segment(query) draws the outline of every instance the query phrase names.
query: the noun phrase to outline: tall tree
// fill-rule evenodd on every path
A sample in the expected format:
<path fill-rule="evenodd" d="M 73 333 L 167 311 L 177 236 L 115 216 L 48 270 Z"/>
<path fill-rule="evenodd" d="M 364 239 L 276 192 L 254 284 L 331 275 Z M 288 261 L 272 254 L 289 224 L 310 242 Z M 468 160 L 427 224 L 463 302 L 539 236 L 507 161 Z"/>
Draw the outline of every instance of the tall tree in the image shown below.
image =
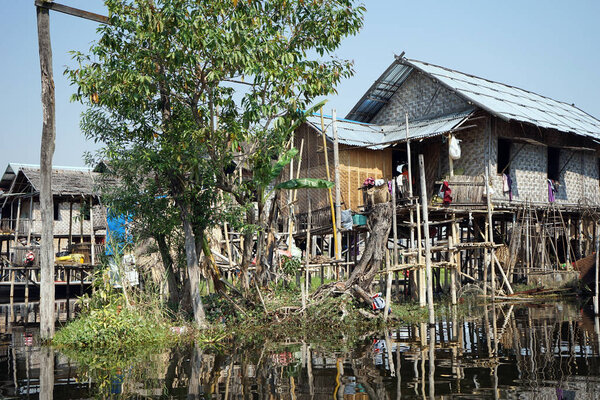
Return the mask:
<path fill-rule="evenodd" d="M 289 143 L 291 132 L 304 117 L 303 111 L 318 97 L 334 93 L 336 83 L 352 73 L 351 62 L 337 59 L 332 54 L 344 38 L 357 32 L 362 25 L 363 6 L 351 0 L 274 0 L 242 2 L 227 0 L 107 0 L 110 24 L 99 28 L 100 40 L 92 46 L 89 54 L 73 53 L 80 66 L 66 70 L 78 90 L 74 97 L 89 106 L 83 118 L 83 131 L 90 137 L 105 143 L 108 150 L 104 155 L 118 157 L 122 149 L 136 149 L 139 172 L 157 174 L 167 182 L 165 191 L 177 206 L 184 234 L 187 266 L 196 318 L 199 325 L 205 325 L 199 291 L 199 261 L 202 251 L 206 251 L 205 234 L 207 228 L 219 223 L 222 210 L 218 191 L 222 191 L 246 211 L 248 226 L 259 226 L 252 204 L 258 201 L 258 209 L 262 210 L 265 186 L 271 178 L 272 166 Z M 247 288 L 247 269 L 252 252 L 246 250 L 242 274 Z M 241 168 L 252 171 L 253 179 L 242 179 Z"/>

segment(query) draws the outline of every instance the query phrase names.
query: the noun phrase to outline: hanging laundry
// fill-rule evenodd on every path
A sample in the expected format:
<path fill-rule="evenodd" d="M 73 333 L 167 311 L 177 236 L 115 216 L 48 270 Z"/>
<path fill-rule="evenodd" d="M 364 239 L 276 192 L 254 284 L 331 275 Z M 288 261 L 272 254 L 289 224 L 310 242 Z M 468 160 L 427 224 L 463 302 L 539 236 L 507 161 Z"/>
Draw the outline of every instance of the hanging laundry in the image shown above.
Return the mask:
<path fill-rule="evenodd" d="M 548 201 L 550 202 L 554 202 L 555 200 L 555 193 L 553 181 L 550 179 L 548 179 Z"/>
<path fill-rule="evenodd" d="M 447 181 L 444 181 L 441 188 L 440 192 L 442 193 L 443 203 L 445 205 L 449 205 L 452 201 L 453 199 L 451 195 L 452 191 Z"/>
<path fill-rule="evenodd" d="M 512 201 L 512 180 L 509 174 L 503 174 L 503 190 L 504 194 L 508 194 L 509 196 L 509 201 Z"/>

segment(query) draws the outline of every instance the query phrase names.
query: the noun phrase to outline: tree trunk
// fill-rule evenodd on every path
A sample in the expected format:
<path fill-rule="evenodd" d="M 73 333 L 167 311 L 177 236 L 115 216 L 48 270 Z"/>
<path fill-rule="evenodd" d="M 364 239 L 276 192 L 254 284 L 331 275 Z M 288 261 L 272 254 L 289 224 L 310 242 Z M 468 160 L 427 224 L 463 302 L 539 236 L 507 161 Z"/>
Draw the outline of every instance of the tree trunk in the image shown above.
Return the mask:
<path fill-rule="evenodd" d="M 179 304 L 180 296 L 177 277 L 173 268 L 173 260 L 171 256 L 169 248 L 167 244 L 166 239 L 164 235 L 157 235 L 155 239 L 157 243 L 165 271 L 167 282 L 168 298 L 170 304 L 175 305 Z"/>
<path fill-rule="evenodd" d="M 360 260 L 351 275 L 345 283 L 346 290 L 352 289 L 355 285 L 370 294 L 370 286 L 375 276 L 380 269 L 385 255 L 385 247 L 387 243 L 391 227 L 392 215 L 392 208 L 390 203 L 374 204 L 368 217 L 368 227 L 370 231 L 370 235 L 365 245 L 365 250 Z"/>
<path fill-rule="evenodd" d="M 40 292 L 40 335 L 42 339 L 52 339 L 55 330 L 54 305 L 55 301 L 54 280 L 53 212 L 53 205 L 51 181 L 52 177 L 52 160 L 55 147 L 55 91 L 53 77 L 51 44 L 49 26 L 49 10 L 37 6 L 37 22 L 41 78 L 43 119 L 40 160 L 40 203 L 42 227 L 40 257 L 41 275 Z"/>
<path fill-rule="evenodd" d="M 250 265 L 252 261 L 252 254 L 254 242 L 254 231 L 248 231 L 243 235 L 244 241 L 243 249 L 242 254 L 242 259 L 240 276 L 243 289 L 247 292 L 249 289 L 249 281 L 248 272 Z M 255 224 L 255 211 L 253 207 L 247 211 L 247 218 L 248 224 Z"/>
<path fill-rule="evenodd" d="M 260 225 L 261 229 L 259 235 L 259 239 L 257 243 L 257 266 L 256 277 L 261 286 L 267 286 L 275 274 L 273 262 L 273 256 L 276 245 L 276 241 L 274 231 L 274 219 L 276 215 L 277 192 L 274 190 L 265 202 L 269 207 L 262 207 L 262 211 L 260 214 Z"/>
<path fill-rule="evenodd" d="M 195 321 L 199 327 L 203 329 L 208 327 L 200 292 L 200 285 L 201 277 L 198 254 L 196 248 L 196 243 L 191 221 L 191 213 L 188 206 L 184 204 L 180 204 L 181 216 L 184 231 L 186 259 L 190 289 L 190 293 Z"/>

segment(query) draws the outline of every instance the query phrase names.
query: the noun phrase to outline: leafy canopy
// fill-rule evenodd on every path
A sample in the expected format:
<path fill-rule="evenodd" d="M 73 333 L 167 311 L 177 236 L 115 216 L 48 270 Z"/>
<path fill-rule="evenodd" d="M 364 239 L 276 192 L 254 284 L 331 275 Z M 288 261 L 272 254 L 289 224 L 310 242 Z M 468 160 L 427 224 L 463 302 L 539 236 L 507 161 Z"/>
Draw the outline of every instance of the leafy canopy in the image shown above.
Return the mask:
<path fill-rule="evenodd" d="M 65 71 L 77 90 L 72 98 L 87 105 L 81 125 L 87 137 L 106 144 L 98 157 L 109 161 L 116 176 L 128 176 L 132 188 L 153 181 L 148 198 L 156 198 L 157 191 L 168 194 L 178 202 L 191 205 L 197 227 L 208 227 L 222 216 L 215 188 L 228 193 L 241 205 L 246 205 L 270 181 L 293 130 L 304 118 L 303 112 L 319 97 L 334 94 L 336 83 L 352 74 L 352 62 L 335 58 L 332 53 L 347 36 L 357 33 L 361 26 L 364 7 L 350 0 L 270 0 L 264 1 L 195 0 L 106 0 L 110 23 L 99 28 L 100 39 L 93 44 L 88 54 L 73 52 L 78 65 Z M 241 167 L 252 172 L 252 179 L 241 179 Z"/>

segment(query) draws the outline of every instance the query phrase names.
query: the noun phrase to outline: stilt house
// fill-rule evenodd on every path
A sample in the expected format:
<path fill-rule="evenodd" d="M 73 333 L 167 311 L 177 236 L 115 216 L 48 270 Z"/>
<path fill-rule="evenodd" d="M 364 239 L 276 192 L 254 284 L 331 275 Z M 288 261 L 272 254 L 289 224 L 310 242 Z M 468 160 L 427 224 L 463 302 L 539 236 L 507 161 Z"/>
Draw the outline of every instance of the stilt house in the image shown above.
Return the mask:
<path fill-rule="evenodd" d="M 99 204 L 99 198 L 95 186 L 95 178 L 98 174 L 86 168 L 62 167 L 55 167 L 52 172 L 52 185 L 54 209 L 54 252 L 68 250 L 85 254 L 88 258 L 91 253 L 91 242 L 95 245 L 95 255 L 102 252 L 106 234 L 106 212 Z M 0 216 L 0 254 L 16 264 L 22 263 L 25 253 L 32 251 L 37 255 L 39 247 L 38 241 L 41 236 L 41 216 L 39 196 L 40 184 L 40 166 L 10 163 L 6 169 L 0 181 Z M 34 263 L 38 263 L 40 257 L 36 257 Z"/>
<path fill-rule="evenodd" d="M 328 159 L 331 180 L 338 171 L 341 209 L 359 213 L 364 211 L 368 199 L 361 187 L 367 178 L 390 180 L 411 170 L 412 186 L 404 176 L 405 185 L 399 189 L 397 204 L 399 246 L 409 249 L 415 247 L 417 202 L 421 202 L 419 155 L 423 155 L 432 239 L 437 245 L 435 258 L 458 270 L 468 280 L 485 281 L 494 257 L 502 264 L 506 283 L 530 278 L 537 272 L 541 278 L 571 268 L 569 263 L 591 253 L 596 236 L 600 204 L 600 121 L 572 104 L 559 101 L 522 89 L 420 61 L 398 57 L 371 86 L 344 119 L 334 120 L 330 117 L 312 116 L 295 131 L 294 146 L 302 151 L 291 173 L 288 167 L 285 177 L 327 178 L 325 153 Z M 301 189 L 290 198 L 284 193 L 281 197 L 281 211 L 301 242 L 307 225 L 308 198 L 312 205 L 311 229 L 327 243 L 331 254 L 331 243 L 327 238 L 332 232 L 331 207 L 326 190 Z M 342 249 L 354 249 L 360 242 L 361 228 L 355 225 L 352 233 L 342 232 Z M 445 183 L 450 190 L 445 203 L 439 193 Z M 334 164 L 334 144 L 337 140 L 340 160 Z M 420 269 L 409 250 L 407 257 L 415 262 L 413 269 Z M 460 141 L 460 156 L 456 155 L 456 139 Z M 486 253 L 491 247 L 497 250 L 494 256 Z M 455 247 L 449 248 L 453 231 Z M 325 132 L 325 152 L 322 132 Z"/>

